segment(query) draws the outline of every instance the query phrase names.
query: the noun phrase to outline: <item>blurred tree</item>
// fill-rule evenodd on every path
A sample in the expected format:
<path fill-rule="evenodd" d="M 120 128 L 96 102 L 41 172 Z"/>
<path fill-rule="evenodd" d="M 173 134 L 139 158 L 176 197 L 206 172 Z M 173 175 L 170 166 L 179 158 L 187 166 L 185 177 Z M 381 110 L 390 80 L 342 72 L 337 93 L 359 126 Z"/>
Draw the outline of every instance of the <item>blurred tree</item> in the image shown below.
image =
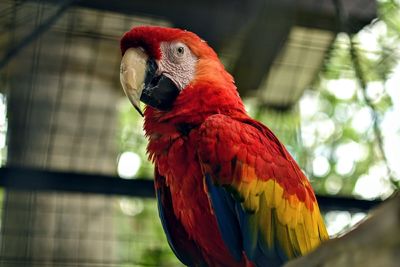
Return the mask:
<path fill-rule="evenodd" d="M 323 70 L 313 88 L 305 94 L 301 102 L 303 143 L 307 161 L 305 168 L 310 175 L 316 192 L 324 194 L 358 195 L 365 198 L 386 197 L 393 192 L 399 179 L 399 174 L 389 169 L 387 157 L 392 154 L 393 147 L 389 144 L 391 136 L 398 134 L 400 130 L 398 123 L 393 123 L 393 113 L 399 111 L 394 109 L 393 102 L 398 95 L 388 82 L 399 75 L 398 71 L 393 74 L 393 70 L 399 66 L 400 10 L 398 1 L 379 1 L 379 18 L 352 38 L 353 44 L 347 35 L 343 33 L 338 35 Z M 384 126 L 385 122 L 391 124 L 392 129 L 390 134 Z M 386 147 L 385 154 L 380 150 Z"/>

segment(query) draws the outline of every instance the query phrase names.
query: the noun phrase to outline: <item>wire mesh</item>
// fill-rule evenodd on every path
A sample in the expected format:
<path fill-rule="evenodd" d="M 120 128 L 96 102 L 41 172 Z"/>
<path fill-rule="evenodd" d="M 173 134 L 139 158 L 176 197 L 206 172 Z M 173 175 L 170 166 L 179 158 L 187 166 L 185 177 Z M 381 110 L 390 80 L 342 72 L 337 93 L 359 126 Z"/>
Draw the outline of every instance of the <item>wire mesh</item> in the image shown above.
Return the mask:
<path fill-rule="evenodd" d="M 158 222 L 154 222 L 157 218 L 155 200 L 145 200 L 136 198 L 106 197 L 102 195 L 52 192 L 34 194 L 30 192 L 20 191 L 7 194 L 4 202 L 2 235 L 0 265 L 5 266 L 162 266 L 181 266 L 171 253 Z M 25 205 L 28 198 L 30 205 Z M 25 222 L 22 228 L 21 221 Z M 40 209 L 34 208 L 40 205 Z"/>
<path fill-rule="evenodd" d="M 165 22 L 134 18 L 117 14 L 70 7 L 46 32 L 20 50 L 1 75 L 6 82 L 1 90 L 6 93 L 8 104 L 8 150 L 7 165 L 99 174 L 115 174 L 118 153 L 116 144 L 117 104 L 122 94 L 119 87 L 119 37 L 134 24 L 165 24 Z M 2 211 L 0 265 L 5 266 L 175 266 L 179 265 L 168 246 L 157 217 L 155 201 L 90 194 L 5 190 L 2 194 Z M 52 16 L 62 1 L 53 4 L 42 1 L 31 2 L 5 1 L 1 5 L 2 14 L 0 24 L 5 31 L 1 38 L 3 51 L 8 50 L 36 30 Z"/>

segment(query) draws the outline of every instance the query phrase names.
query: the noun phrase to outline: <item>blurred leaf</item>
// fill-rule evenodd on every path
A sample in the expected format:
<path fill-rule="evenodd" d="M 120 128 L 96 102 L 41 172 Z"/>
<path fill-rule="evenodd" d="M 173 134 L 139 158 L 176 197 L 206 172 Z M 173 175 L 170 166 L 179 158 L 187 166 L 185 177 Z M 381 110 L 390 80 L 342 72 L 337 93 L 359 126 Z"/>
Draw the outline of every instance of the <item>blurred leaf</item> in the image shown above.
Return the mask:
<path fill-rule="evenodd" d="M 348 195 L 353 194 L 354 187 L 359 177 L 368 173 L 371 166 L 382 160 L 382 156 L 376 148 L 377 142 L 372 125 L 364 131 L 354 128 L 353 121 L 360 119 L 355 114 L 363 109 L 371 110 L 365 103 L 360 87 L 353 98 L 348 100 L 338 99 L 335 92 L 327 89 L 328 82 L 332 80 L 349 79 L 356 79 L 350 52 L 349 38 L 343 34 L 339 34 L 331 49 L 330 54 L 320 74 L 319 81 L 315 85 L 316 89 L 320 92 L 318 102 L 327 102 L 329 105 L 321 105 L 317 113 L 310 117 L 302 118 L 302 125 L 318 125 L 321 116 L 320 113 L 325 114 L 335 122 L 335 132 L 325 140 L 321 140 L 317 135 L 316 142 L 310 147 L 305 147 L 303 155 L 307 157 L 305 167 L 310 176 L 315 191 L 321 194 L 328 193 L 325 187 L 326 180 L 332 177 L 341 177 L 342 181 L 341 188 L 337 194 Z M 375 38 L 377 45 L 377 51 L 368 51 L 360 41 L 356 44 L 360 65 L 367 83 L 379 81 L 383 84 L 390 76 L 393 69 L 399 63 L 400 29 L 400 8 L 397 1 L 379 1 L 379 19 L 371 24 L 367 30 L 370 38 Z M 314 176 L 311 163 L 319 154 L 319 147 L 323 146 L 330 147 L 331 152 L 341 145 L 345 143 L 351 140 L 366 147 L 363 159 L 355 162 L 353 172 L 349 177 L 339 175 L 336 170 L 337 160 L 333 155 L 329 157 L 330 170 L 328 174 L 322 177 Z M 371 99 L 377 112 L 378 119 L 382 117 L 393 105 L 391 97 L 385 92 L 376 95 L 375 99 Z M 373 30 L 373 27 L 379 27 L 387 31 Z"/>

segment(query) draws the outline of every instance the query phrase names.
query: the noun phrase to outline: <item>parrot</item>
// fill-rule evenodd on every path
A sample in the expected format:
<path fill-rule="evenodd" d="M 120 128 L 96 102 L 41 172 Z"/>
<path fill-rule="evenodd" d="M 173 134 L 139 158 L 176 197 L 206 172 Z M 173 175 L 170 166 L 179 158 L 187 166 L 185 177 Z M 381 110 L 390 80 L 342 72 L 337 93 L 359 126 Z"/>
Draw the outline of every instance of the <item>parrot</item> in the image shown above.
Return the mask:
<path fill-rule="evenodd" d="M 148 157 L 154 164 L 154 184 L 160 220 L 171 250 L 182 263 L 187 266 L 270 267 L 281 266 L 287 261 L 310 252 L 329 238 L 315 195 L 308 179 L 285 147 L 268 127 L 249 116 L 241 99 L 233 78 L 225 69 L 216 52 L 202 39 L 194 33 L 183 29 L 157 26 L 136 26 L 124 34 L 120 41 L 121 56 L 120 77 L 122 88 L 135 109 L 144 117 L 143 129 L 148 140 L 147 151 Z M 142 112 L 140 101 L 146 105 Z"/>

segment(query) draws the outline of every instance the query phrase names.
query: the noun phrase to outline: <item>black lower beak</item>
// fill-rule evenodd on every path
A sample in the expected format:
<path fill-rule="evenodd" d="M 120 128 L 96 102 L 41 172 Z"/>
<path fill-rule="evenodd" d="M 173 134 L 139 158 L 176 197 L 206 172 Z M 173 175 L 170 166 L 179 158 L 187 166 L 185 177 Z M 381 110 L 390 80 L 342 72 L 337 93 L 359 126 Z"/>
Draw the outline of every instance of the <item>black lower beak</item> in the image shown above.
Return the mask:
<path fill-rule="evenodd" d="M 179 94 L 180 90 L 171 79 L 163 75 L 156 75 L 157 68 L 157 64 L 153 59 L 149 59 L 147 63 L 147 69 L 144 83 L 144 87 L 141 95 L 140 100 L 146 104 L 154 108 L 165 111 L 171 109 L 173 104 L 175 100 Z"/>

